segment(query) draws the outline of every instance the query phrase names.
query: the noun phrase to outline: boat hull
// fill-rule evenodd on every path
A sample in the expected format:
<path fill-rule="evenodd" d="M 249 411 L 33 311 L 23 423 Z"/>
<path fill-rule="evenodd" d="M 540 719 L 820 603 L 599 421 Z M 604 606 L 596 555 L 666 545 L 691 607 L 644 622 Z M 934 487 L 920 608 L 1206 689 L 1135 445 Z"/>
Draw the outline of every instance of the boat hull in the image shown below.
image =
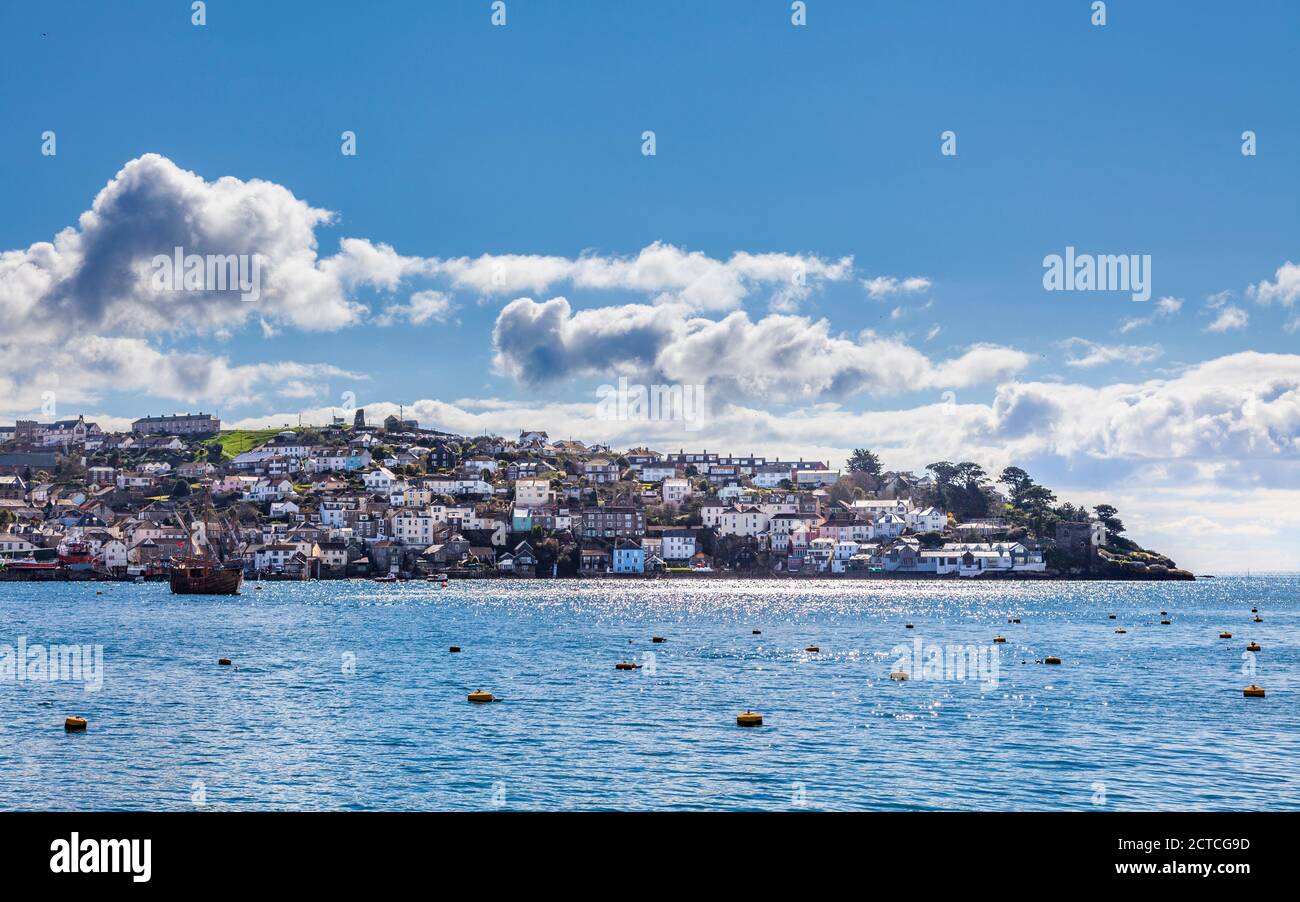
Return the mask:
<path fill-rule="evenodd" d="M 224 595 L 235 595 L 239 593 L 244 577 L 243 568 L 205 567 L 174 567 L 170 573 L 170 587 L 173 594 Z"/>

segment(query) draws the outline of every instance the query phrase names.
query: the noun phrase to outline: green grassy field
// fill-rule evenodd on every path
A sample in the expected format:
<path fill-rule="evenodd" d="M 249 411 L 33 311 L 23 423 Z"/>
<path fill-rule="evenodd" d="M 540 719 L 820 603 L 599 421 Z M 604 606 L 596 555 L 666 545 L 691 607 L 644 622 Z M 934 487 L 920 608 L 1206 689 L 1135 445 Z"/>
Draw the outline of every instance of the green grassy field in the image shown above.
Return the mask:
<path fill-rule="evenodd" d="M 251 449 L 267 441 L 283 430 L 281 427 L 272 429 L 223 431 L 217 437 L 205 440 L 203 444 L 209 446 L 220 443 L 223 453 L 223 459 L 230 459 Z"/>

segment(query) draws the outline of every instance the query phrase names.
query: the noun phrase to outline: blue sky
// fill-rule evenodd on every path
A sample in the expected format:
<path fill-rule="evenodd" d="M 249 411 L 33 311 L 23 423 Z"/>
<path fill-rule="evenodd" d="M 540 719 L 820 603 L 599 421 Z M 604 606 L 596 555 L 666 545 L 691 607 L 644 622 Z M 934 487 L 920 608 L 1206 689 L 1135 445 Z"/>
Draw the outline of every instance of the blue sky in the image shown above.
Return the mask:
<path fill-rule="evenodd" d="M 328 411 L 347 390 L 376 411 L 401 402 L 432 426 L 505 432 L 525 426 L 610 439 L 836 455 L 858 444 L 882 448 L 888 464 L 915 469 L 968 448 L 997 467 L 1013 456 L 1074 500 L 1129 499 L 1128 519 L 1209 564 L 1226 530 L 1292 567 L 1277 518 L 1296 505 L 1296 304 L 1286 263 L 1300 259 L 1295 220 L 1300 203 L 1300 89 L 1292 61 L 1300 8 L 1292 2 L 1108 2 L 1106 26 L 1092 26 L 1088 0 L 1005 3 L 808 1 L 806 27 L 794 27 L 784 0 L 626 3 L 507 1 L 507 25 L 492 27 L 490 3 L 260 3 L 213 0 L 204 27 L 191 25 L 189 3 L 10 2 L 0 9 L 0 252 L 23 253 L 72 226 L 129 163 L 155 153 L 141 178 L 193 199 L 207 189 L 176 187 L 187 172 L 209 187 L 224 177 L 281 187 L 301 209 L 331 211 L 334 220 L 305 226 L 320 261 L 338 254 L 344 237 L 387 246 L 410 263 L 396 281 L 343 284 L 335 321 L 310 322 L 312 303 L 196 316 L 193 306 L 145 307 L 73 324 L 86 302 L 71 288 L 33 299 L 14 262 L 7 271 L 10 338 L 76 358 L 79 336 L 107 339 L 88 365 L 58 369 L 59 416 L 85 412 L 112 422 L 159 409 L 218 408 L 226 421 L 269 422 Z M 513 291 L 480 291 L 435 262 L 500 254 L 569 260 L 630 261 L 656 242 L 716 262 L 762 253 L 846 265 L 792 301 L 773 301 L 779 281 L 748 280 L 739 294 L 690 299 L 647 278 L 613 279 L 607 289 L 562 279 Z M 589 420 L 594 387 L 618 377 L 709 383 L 715 420 L 691 434 Z M 1152 255 L 1153 300 L 1135 304 L 1126 293 L 1046 293 L 1041 259 L 1070 245 L 1083 252 Z M 545 379 L 507 341 L 507 305 L 531 329 L 545 301 L 562 296 L 569 308 L 546 313 L 572 341 L 547 350 Z M 740 313 L 752 344 L 735 366 L 713 342 L 673 358 L 679 335 L 657 318 L 666 306 L 694 332 Z M 37 413 L 51 373 L 15 365 L 0 373 L 0 421 Z M 808 373 L 769 343 L 818 332 L 823 360 Z M 871 297 L 864 280 L 924 278 L 925 288 Z M 433 306 L 418 325 L 386 311 L 421 291 Z M 972 375 L 963 354 L 990 345 L 1002 356 Z M 1123 420 L 1139 399 L 1150 406 L 1144 427 Z M 1256 131 L 1258 155 L 1241 155 L 1241 132 Z M 343 130 L 357 133 L 357 156 L 339 153 Z M 957 156 L 940 154 L 942 131 L 956 132 Z M 57 155 L 40 154 L 44 131 L 57 133 Z M 641 154 L 644 130 L 656 131 L 657 155 Z M 642 316 L 657 339 L 618 324 Z M 877 362 L 900 378 L 860 373 Z M 124 373 L 133 358 L 153 375 Z M 755 359 L 768 371 L 734 374 Z"/>

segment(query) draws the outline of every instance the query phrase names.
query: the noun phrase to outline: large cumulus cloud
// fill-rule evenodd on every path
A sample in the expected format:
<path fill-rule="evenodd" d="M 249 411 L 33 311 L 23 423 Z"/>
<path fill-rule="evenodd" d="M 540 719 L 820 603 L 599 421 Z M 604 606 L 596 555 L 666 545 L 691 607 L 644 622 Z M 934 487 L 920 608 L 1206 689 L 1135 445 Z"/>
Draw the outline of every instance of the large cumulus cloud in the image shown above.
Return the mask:
<path fill-rule="evenodd" d="M 608 306 L 575 312 L 564 297 L 540 303 L 523 297 L 508 304 L 498 315 L 493 334 L 496 368 L 522 382 L 536 385 L 577 377 L 607 377 L 634 373 L 678 383 L 708 384 L 729 393 L 775 401 L 804 401 L 862 393 L 885 394 L 963 387 L 1002 379 L 1027 367 L 1030 358 L 1021 351 L 990 345 L 975 346 L 956 358 L 937 362 L 903 342 L 866 333 L 853 337 L 833 335 L 828 321 L 774 313 L 755 321 L 739 310 L 718 320 L 696 316 L 682 304 Z"/>

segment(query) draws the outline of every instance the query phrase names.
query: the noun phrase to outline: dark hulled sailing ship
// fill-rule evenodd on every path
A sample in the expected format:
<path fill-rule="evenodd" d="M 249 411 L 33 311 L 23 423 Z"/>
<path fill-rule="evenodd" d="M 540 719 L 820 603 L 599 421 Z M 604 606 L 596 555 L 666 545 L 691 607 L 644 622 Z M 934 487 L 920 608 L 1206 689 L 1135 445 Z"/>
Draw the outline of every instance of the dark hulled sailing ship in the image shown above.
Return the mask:
<path fill-rule="evenodd" d="M 234 553 L 237 543 L 231 543 L 231 530 L 226 522 L 217 516 L 208 497 L 201 519 L 193 519 L 187 524 L 190 536 L 190 545 L 195 554 L 173 559 L 170 574 L 170 587 L 173 594 L 239 595 L 244 576 L 242 557 Z"/>

